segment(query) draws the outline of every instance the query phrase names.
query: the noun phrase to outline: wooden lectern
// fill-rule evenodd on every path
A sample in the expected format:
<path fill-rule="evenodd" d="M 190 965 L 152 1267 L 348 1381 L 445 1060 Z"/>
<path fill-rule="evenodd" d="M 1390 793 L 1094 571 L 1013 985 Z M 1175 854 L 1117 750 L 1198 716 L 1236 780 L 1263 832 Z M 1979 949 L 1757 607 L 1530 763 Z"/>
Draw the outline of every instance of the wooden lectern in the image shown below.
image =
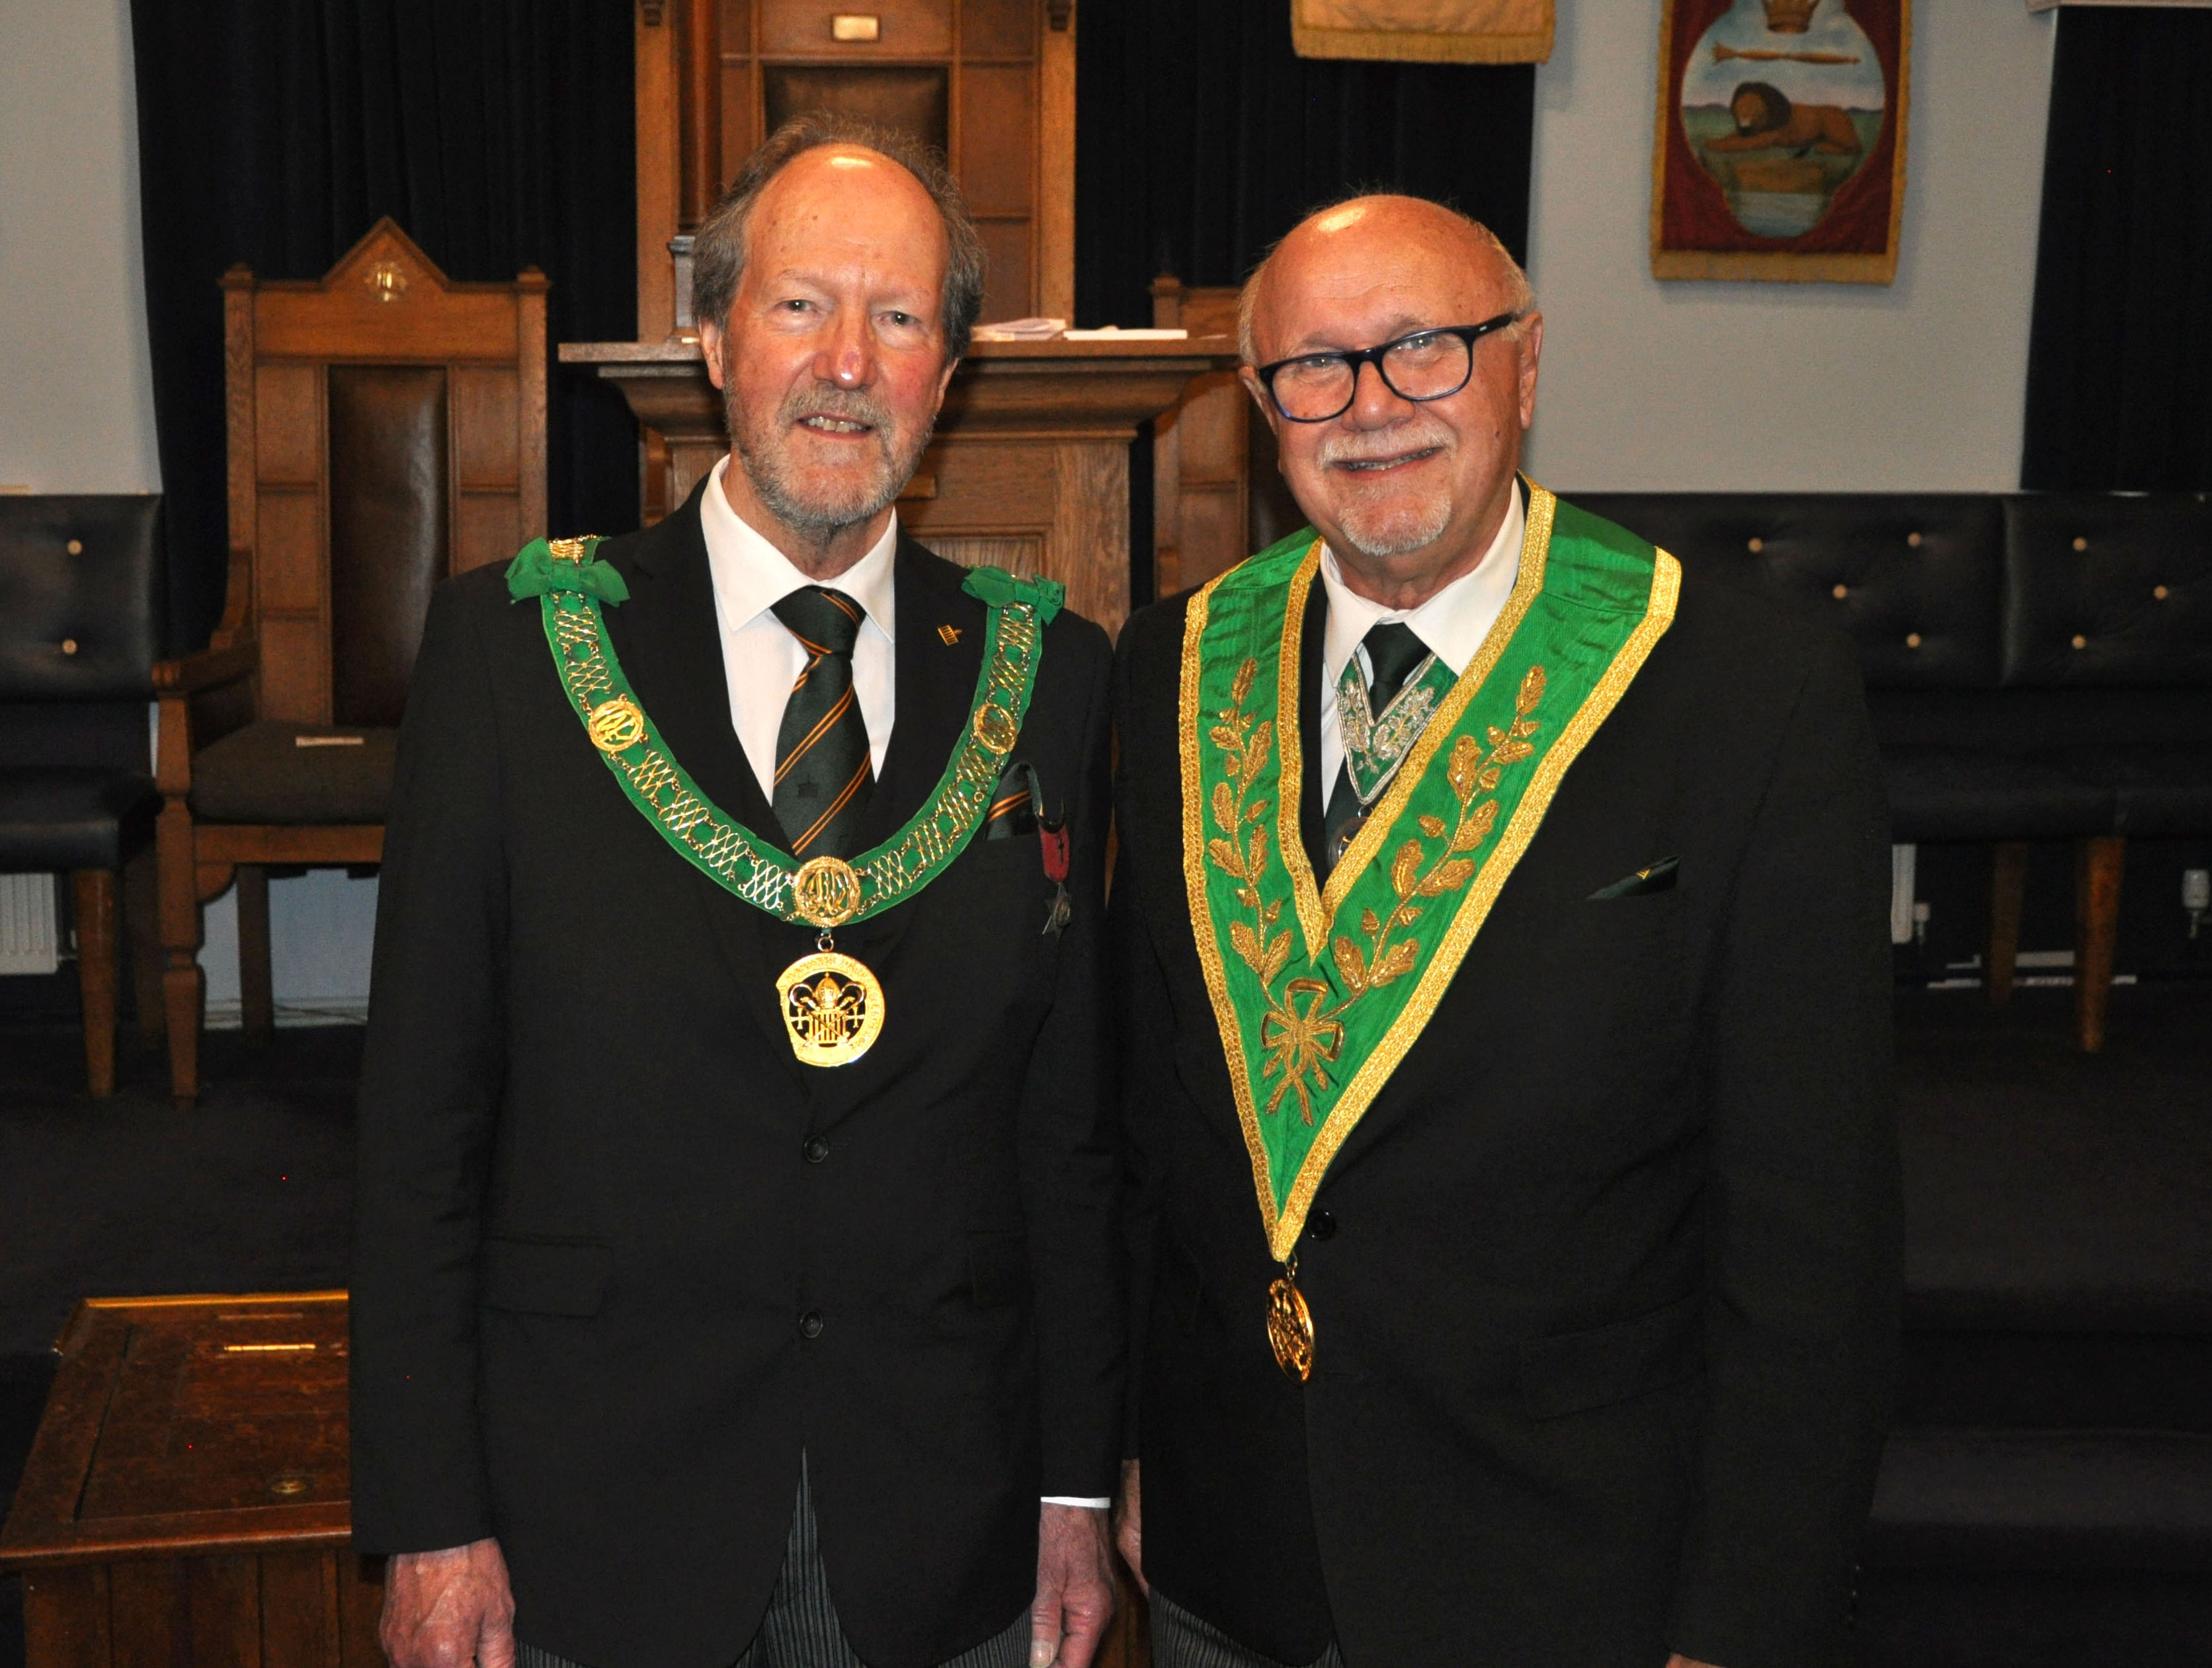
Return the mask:
<path fill-rule="evenodd" d="M 258 1665 L 258 1668 L 384 1668 L 375 1627 L 382 1597 L 382 1560 L 362 1560 L 349 1548 L 346 1295 L 328 1292 L 247 1296 L 88 1300 L 80 1305 L 57 1347 L 61 1358 L 44 1419 L 0 1540 L 0 1567 L 22 1574 L 27 1668 L 179 1668 L 179 1665 Z"/>
<path fill-rule="evenodd" d="M 648 524 L 677 507 L 726 448 L 719 397 L 702 367 L 689 306 L 690 235 L 746 155 L 784 118 L 820 107 L 856 114 L 911 132 L 945 154 L 990 256 L 985 319 L 1073 314 L 1075 55 L 1079 14 L 1075 0 L 639 0 L 636 24 L 638 340 L 562 345 L 562 363 L 590 367 L 620 387 L 641 425 L 641 513 Z M 898 508 L 904 525 L 948 559 L 1034 571 L 1068 584 L 1072 606 L 1115 632 L 1132 606 L 1152 599 L 1129 595 L 1128 446 L 1141 424 L 1170 409 L 1193 379 L 1235 365 L 1231 340 L 1194 337 L 1187 341 L 977 343 L 955 378 L 934 442 Z"/>
<path fill-rule="evenodd" d="M 1236 363 L 1232 343 L 1220 337 L 1183 341 L 977 343 L 955 376 L 936 436 L 896 507 L 903 526 L 947 559 L 1037 573 L 1066 583 L 1073 608 L 1115 633 L 1132 606 L 1152 599 L 1130 597 L 1127 449 L 1139 423 L 1170 409 L 1192 379 Z M 619 386 L 663 461 L 658 483 L 648 470 L 647 521 L 674 509 L 726 449 L 720 396 L 708 380 L 695 343 L 567 344 L 559 349 L 562 363 L 590 365 Z"/>

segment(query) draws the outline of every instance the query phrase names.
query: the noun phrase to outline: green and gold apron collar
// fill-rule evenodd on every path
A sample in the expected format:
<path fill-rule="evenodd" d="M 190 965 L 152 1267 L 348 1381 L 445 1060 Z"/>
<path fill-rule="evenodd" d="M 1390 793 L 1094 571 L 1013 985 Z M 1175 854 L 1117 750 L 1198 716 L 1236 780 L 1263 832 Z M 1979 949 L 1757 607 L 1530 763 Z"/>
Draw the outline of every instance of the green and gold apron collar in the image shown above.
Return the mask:
<path fill-rule="evenodd" d="M 808 1064 L 840 1064 L 858 1058 L 881 1028 L 882 990 L 865 967 L 833 950 L 831 929 L 875 915 L 915 895 L 945 870 L 985 820 L 1003 762 L 1018 742 L 1042 655 L 1043 631 L 1064 603 L 1064 586 L 984 567 L 969 570 L 963 588 L 988 609 L 983 658 L 968 722 L 936 787 L 914 817 L 879 846 L 850 860 L 825 855 L 801 863 L 709 801 L 672 756 L 636 698 L 605 632 L 601 604 L 617 605 L 629 594 L 620 572 L 595 558 L 598 538 L 532 542 L 508 566 L 506 582 L 514 600 L 539 597 L 545 634 L 564 689 L 586 731 L 633 804 L 678 852 L 726 890 L 777 919 L 813 925 L 824 934 L 817 955 L 793 964 L 779 982 L 795 1051 Z"/>
<path fill-rule="evenodd" d="M 1179 707 L 1184 868 L 1189 911 L 1251 1162 L 1262 1222 L 1273 1255 L 1289 1260 L 1327 1167 L 1425 1027 L 1577 756 L 1610 713 L 1673 618 L 1680 570 L 1672 557 L 1533 487 L 1516 585 L 1480 651 L 1449 689 L 1327 883 L 1318 883 L 1301 840 L 1301 631 L 1320 541 L 1304 531 L 1232 568 L 1198 592 L 1187 609 Z M 1296 1307 L 1310 1364 L 1312 1329 L 1287 1279 L 1274 1297 Z"/>

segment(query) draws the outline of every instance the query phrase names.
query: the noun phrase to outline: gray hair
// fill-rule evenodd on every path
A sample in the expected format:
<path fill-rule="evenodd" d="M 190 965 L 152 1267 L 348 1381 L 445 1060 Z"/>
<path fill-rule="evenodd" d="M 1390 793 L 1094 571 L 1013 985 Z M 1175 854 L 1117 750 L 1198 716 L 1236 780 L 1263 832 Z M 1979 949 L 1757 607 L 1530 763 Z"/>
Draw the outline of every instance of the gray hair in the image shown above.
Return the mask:
<path fill-rule="evenodd" d="M 1490 228 L 1447 203 L 1417 197 L 1460 221 L 1487 246 L 1506 272 L 1510 310 L 1526 318 L 1536 306 L 1535 293 L 1525 271 Z M 1240 357 L 1247 366 L 1256 364 L 1253 324 L 1260 284 L 1287 234 L 1271 246 L 1244 283 L 1238 297 L 1237 327 Z M 1353 192 L 1318 207 L 1300 221 L 1299 225 L 1362 197 L 1381 194 L 1365 191 Z M 1510 333 L 1517 337 L 1524 327 L 1518 323 Z"/>
<path fill-rule="evenodd" d="M 871 149 L 903 167 L 923 186 L 941 215 L 948 243 L 948 261 L 940 301 L 949 358 L 965 355 L 983 302 L 987 256 L 955 182 L 938 152 L 903 132 L 842 113 L 814 111 L 788 120 L 753 152 L 696 233 L 693 255 L 692 317 L 724 326 L 745 265 L 750 215 L 762 192 L 776 174 L 806 151 L 832 146 Z"/>

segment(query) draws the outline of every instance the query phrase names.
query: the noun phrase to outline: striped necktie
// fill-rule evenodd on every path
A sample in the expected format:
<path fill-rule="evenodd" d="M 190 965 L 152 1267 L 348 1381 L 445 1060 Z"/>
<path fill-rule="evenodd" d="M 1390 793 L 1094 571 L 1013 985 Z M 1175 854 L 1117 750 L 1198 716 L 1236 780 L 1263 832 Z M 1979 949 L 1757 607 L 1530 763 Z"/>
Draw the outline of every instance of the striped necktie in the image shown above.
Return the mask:
<path fill-rule="evenodd" d="M 774 605 L 774 612 L 807 651 L 809 658 L 787 701 L 777 742 L 773 807 L 794 857 L 850 856 L 872 785 L 869 737 L 854 690 L 852 657 L 864 613 L 859 604 L 836 591 L 812 585 L 791 593 Z"/>

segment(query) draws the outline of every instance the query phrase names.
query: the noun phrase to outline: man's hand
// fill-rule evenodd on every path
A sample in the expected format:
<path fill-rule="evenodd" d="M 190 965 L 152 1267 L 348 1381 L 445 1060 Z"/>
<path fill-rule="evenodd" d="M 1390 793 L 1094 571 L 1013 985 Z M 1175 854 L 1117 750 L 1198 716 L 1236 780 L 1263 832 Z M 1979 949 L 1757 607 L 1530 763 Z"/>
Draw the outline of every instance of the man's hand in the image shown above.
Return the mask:
<path fill-rule="evenodd" d="M 514 1668 L 515 1652 L 513 1626 L 514 1609 L 507 1568 L 496 1539 L 486 1538 L 461 1546 L 430 1552 L 395 1555 L 391 1559 L 379 1630 L 380 1641 L 393 1668 Z"/>
<path fill-rule="evenodd" d="M 1096 1508 L 1046 1504 L 1041 1507 L 1038 1573 L 1031 1616 L 1030 1668 L 1088 1668 L 1115 1608 L 1115 1592 L 1107 1527 L 1108 1512 Z M 395 1662 L 395 1668 L 418 1668 Z"/>
<path fill-rule="evenodd" d="M 1149 1598 L 1149 1584 L 1142 1570 L 1142 1538 L 1139 1461 L 1133 1459 L 1122 1461 L 1121 1489 L 1116 1515 L 1115 1545 L 1140 1590 Z"/>
<path fill-rule="evenodd" d="M 1701 1663 L 1677 1653 L 1670 1656 L 1667 1668 L 1713 1668 L 1712 1665 Z"/>

